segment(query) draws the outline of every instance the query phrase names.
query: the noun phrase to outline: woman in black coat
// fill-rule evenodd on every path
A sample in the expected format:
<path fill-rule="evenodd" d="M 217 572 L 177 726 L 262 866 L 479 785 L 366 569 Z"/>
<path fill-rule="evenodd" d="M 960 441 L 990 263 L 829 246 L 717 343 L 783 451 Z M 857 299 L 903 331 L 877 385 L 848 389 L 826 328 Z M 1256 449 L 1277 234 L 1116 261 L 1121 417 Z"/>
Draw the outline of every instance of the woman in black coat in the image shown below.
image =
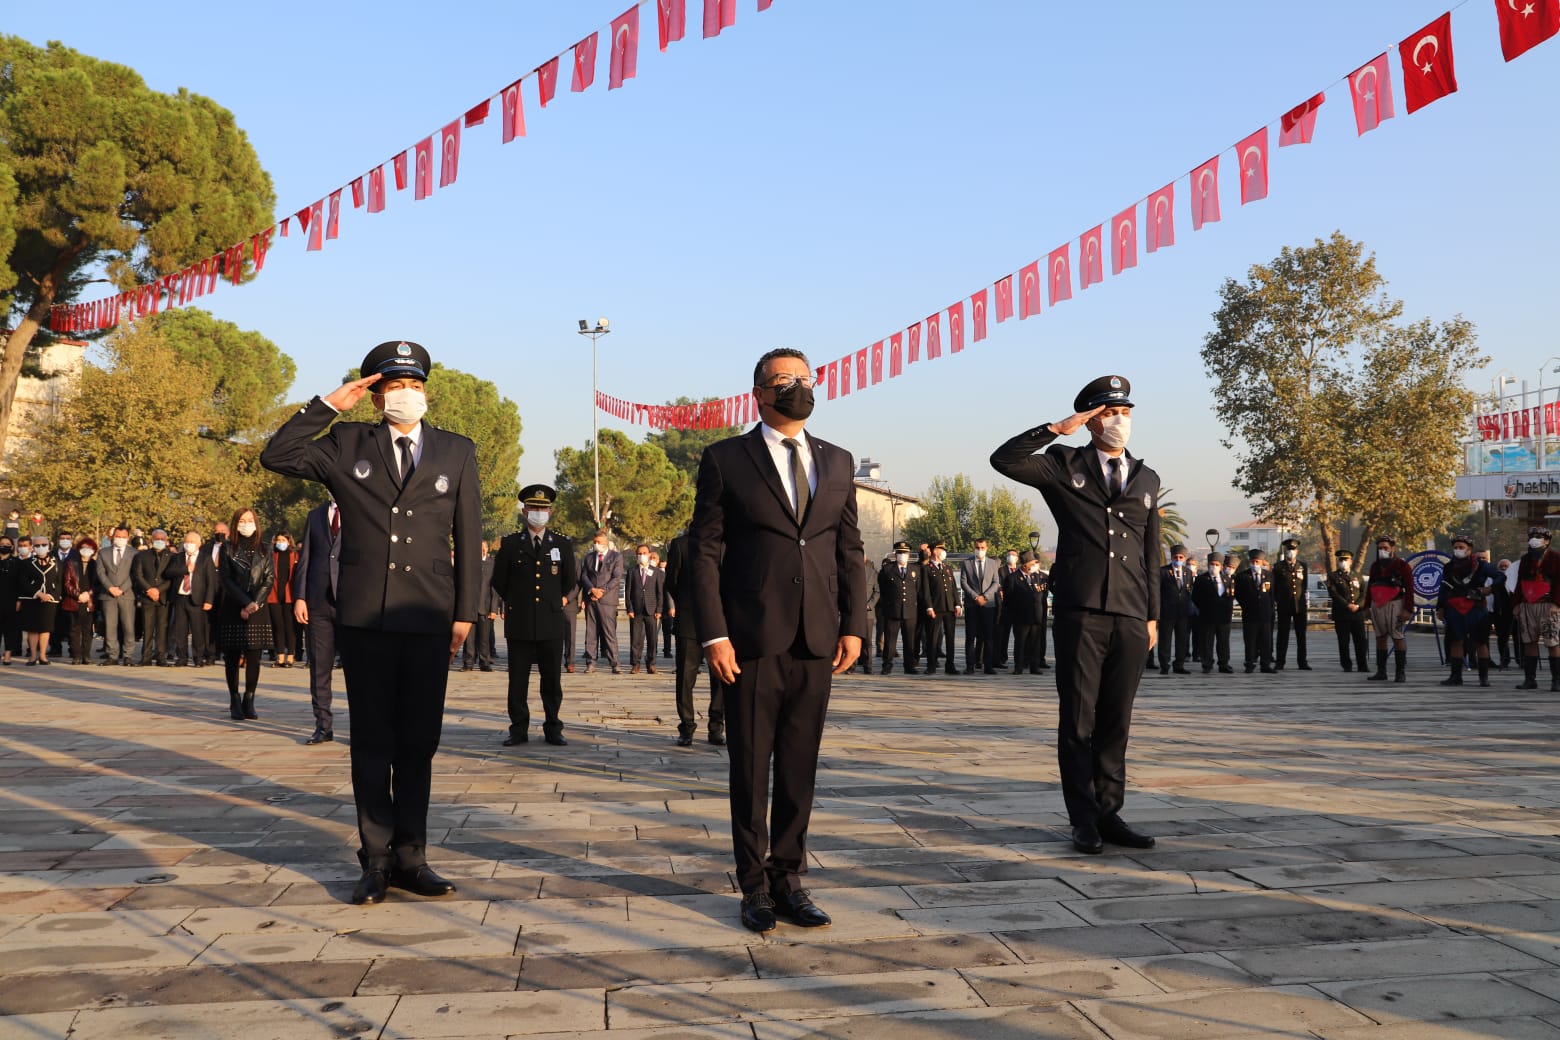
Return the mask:
<path fill-rule="evenodd" d="M 97 543 L 89 536 L 81 539 L 64 567 L 64 595 L 61 608 L 70 615 L 70 636 L 71 664 L 88 665 L 93 638 L 95 603 L 93 590 L 96 586 L 96 563 Z"/>
<path fill-rule="evenodd" d="M 54 629 L 59 603 L 63 595 L 63 570 L 53 557 L 49 543 L 45 540 L 35 546 L 30 557 L 22 563 L 17 581 L 16 604 L 20 617 L 22 631 L 26 637 L 31 657 L 27 662 L 28 666 L 48 664 L 48 642 Z"/>
<path fill-rule="evenodd" d="M 8 535 L 0 535 L 0 642 L 3 646 L 3 654 L 0 658 L 0 665 L 10 666 L 13 655 L 21 653 L 21 638 L 20 617 L 17 611 L 17 584 L 21 562 L 16 556 L 15 538 Z"/>
<path fill-rule="evenodd" d="M 275 580 L 270 549 L 262 544 L 257 517 L 252 509 L 244 508 L 235 513 L 231 523 L 232 538 L 221 558 L 220 572 L 223 595 L 218 621 L 230 699 L 230 717 L 236 720 L 255 719 L 254 699 L 260 671 L 262 651 L 273 644 L 266 602 Z M 241 698 L 238 686 L 238 668 L 241 657 L 244 661 L 245 683 Z"/>

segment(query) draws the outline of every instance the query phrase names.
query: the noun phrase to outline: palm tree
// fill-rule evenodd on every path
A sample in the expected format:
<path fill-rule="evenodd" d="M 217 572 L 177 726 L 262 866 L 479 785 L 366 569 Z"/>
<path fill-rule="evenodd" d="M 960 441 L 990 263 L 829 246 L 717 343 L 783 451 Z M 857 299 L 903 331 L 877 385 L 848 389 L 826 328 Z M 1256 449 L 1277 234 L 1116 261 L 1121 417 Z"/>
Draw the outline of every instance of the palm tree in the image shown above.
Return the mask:
<path fill-rule="evenodd" d="M 1162 544 L 1165 557 L 1169 558 L 1171 546 L 1178 543 L 1185 544 L 1187 537 L 1186 522 L 1174 502 L 1165 498 L 1173 489 L 1162 489 L 1157 512 L 1160 520 Z"/>

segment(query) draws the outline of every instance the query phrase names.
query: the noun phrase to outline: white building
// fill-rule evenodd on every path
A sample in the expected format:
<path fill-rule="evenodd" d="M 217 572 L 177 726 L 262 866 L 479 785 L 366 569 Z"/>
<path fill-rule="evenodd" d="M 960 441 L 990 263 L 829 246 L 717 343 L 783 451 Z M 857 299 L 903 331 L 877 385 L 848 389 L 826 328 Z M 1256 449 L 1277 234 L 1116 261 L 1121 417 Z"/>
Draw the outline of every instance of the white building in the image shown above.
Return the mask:
<path fill-rule="evenodd" d="M 868 558 L 877 563 L 890 553 L 894 542 L 902 538 L 905 522 L 925 514 L 917 498 L 893 491 L 881 477 L 881 466 L 869 459 L 863 458 L 855 476 L 858 512 L 858 524 Z"/>

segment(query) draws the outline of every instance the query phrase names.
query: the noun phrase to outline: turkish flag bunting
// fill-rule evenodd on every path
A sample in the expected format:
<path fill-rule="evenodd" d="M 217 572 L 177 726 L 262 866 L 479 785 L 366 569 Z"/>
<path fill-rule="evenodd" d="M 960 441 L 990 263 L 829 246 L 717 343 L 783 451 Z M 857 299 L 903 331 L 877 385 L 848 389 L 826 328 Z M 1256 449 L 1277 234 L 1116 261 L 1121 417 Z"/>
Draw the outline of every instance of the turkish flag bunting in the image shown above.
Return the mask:
<path fill-rule="evenodd" d="M 383 212 L 385 204 L 384 170 L 382 164 L 370 171 L 368 177 L 368 190 L 367 211 L 371 213 Z"/>
<path fill-rule="evenodd" d="M 341 206 L 341 189 L 337 189 L 329 197 L 329 206 L 325 237 L 329 239 L 337 239 L 339 231 L 339 222 Z"/>
<path fill-rule="evenodd" d="M 521 81 L 517 80 L 502 91 L 500 96 L 502 116 L 502 143 L 508 143 L 517 137 L 525 136 L 525 127 L 521 94 Z"/>
<path fill-rule="evenodd" d="M 1069 245 L 1065 244 L 1049 252 L 1047 263 L 1050 302 L 1053 307 L 1060 301 L 1069 300 L 1071 296 L 1070 250 Z"/>
<path fill-rule="evenodd" d="M 852 355 L 847 355 L 839 360 L 841 396 L 848 396 L 851 390 L 854 361 Z"/>
<path fill-rule="evenodd" d="M 416 144 L 415 151 L 414 200 L 421 200 L 431 195 L 433 188 L 432 153 L 433 142 L 431 135 Z"/>
<path fill-rule="evenodd" d="M 734 24 L 736 12 L 736 0 L 704 0 L 703 29 L 704 39 L 719 35 L 723 28 L 728 27 Z"/>
<path fill-rule="evenodd" d="M 463 117 L 463 125 L 467 128 L 478 126 L 484 123 L 490 112 L 490 99 L 481 102 L 467 111 Z"/>
<path fill-rule="evenodd" d="M 364 187 L 363 178 L 360 176 L 351 183 L 352 201 L 353 208 L 361 208 L 364 203 Z"/>
<path fill-rule="evenodd" d="M 889 377 L 893 378 L 901 375 L 903 370 L 903 333 L 894 333 L 890 339 L 889 366 Z"/>
<path fill-rule="evenodd" d="M 1388 66 L 1387 55 L 1383 53 L 1350 75 L 1349 83 L 1357 127 L 1357 136 L 1376 129 L 1382 121 L 1393 117 L 1393 110 L 1390 71 Z"/>
<path fill-rule="evenodd" d="M 980 342 L 986 338 L 987 330 L 988 289 L 983 289 L 971 297 L 972 331 L 971 342 Z M 954 336 L 953 351 L 958 352 L 963 348 L 961 330 L 956 330 Z"/>
<path fill-rule="evenodd" d="M 927 331 L 926 355 L 928 360 L 940 358 L 942 350 L 940 312 L 930 316 L 926 319 Z M 962 329 L 963 302 L 950 306 L 948 313 L 948 325 L 951 329 L 956 317 Z"/>
<path fill-rule="evenodd" d="M 581 92 L 593 84 L 596 62 L 597 32 L 592 34 L 575 45 L 573 49 L 573 74 L 570 88 L 572 92 Z"/>
<path fill-rule="evenodd" d="M 213 292 L 220 278 L 221 256 L 214 255 L 206 261 L 205 269 L 206 279 L 206 292 Z"/>
<path fill-rule="evenodd" d="M 1402 65 L 1406 110 L 1409 114 L 1457 90 L 1451 32 L 1451 15 L 1447 12 L 1399 44 Z"/>
<path fill-rule="evenodd" d="M 757 11 L 763 11 L 767 10 L 771 7 L 772 0 L 757 0 Z"/>
<path fill-rule="evenodd" d="M 999 324 L 1013 316 L 1013 276 L 1009 275 L 995 283 L 996 309 L 996 316 Z"/>
<path fill-rule="evenodd" d="M 1112 221 L 1112 267 L 1113 275 L 1120 275 L 1123 270 L 1137 265 L 1136 205 L 1115 216 Z"/>
<path fill-rule="evenodd" d="M 1080 288 L 1087 288 L 1089 285 L 1103 281 L 1102 226 L 1097 226 L 1080 237 L 1080 269 L 1079 276 Z"/>
<path fill-rule="evenodd" d="M 407 175 L 407 153 L 403 151 L 395 156 L 392 165 L 393 167 L 395 188 L 398 192 L 406 189 L 408 180 Z"/>
<path fill-rule="evenodd" d="M 656 0 L 657 6 L 658 37 L 660 50 L 665 52 L 668 43 L 682 40 L 685 34 L 686 0 Z"/>
<path fill-rule="evenodd" d="M 458 166 L 461 143 L 461 121 L 457 120 L 448 124 L 442 129 L 440 137 L 440 168 L 439 187 L 446 187 L 454 183 L 458 174 Z"/>
<path fill-rule="evenodd" d="M 871 382 L 875 385 L 881 382 L 883 378 L 883 341 L 875 341 L 870 350 Z"/>
<path fill-rule="evenodd" d="M 271 229 L 267 230 L 251 237 L 251 252 L 254 258 L 256 272 L 263 270 L 266 256 L 271 243 Z"/>
<path fill-rule="evenodd" d="M 1196 169 L 1190 175 L 1190 195 L 1192 202 L 1192 222 L 1194 231 L 1199 230 L 1206 223 L 1220 221 L 1218 185 L 1219 155 L 1215 156 Z"/>
<path fill-rule="evenodd" d="M 306 233 L 308 231 L 312 214 L 310 206 L 304 209 L 299 211 L 295 215 L 301 230 Z"/>
<path fill-rule="evenodd" d="M 1560 0 L 1496 0 L 1496 5 L 1502 49 L 1505 60 L 1509 62 L 1535 45 L 1555 36 L 1560 30 Z"/>
<path fill-rule="evenodd" d="M 324 199 L 315 202 L 311 207 L 308 224 L 311 228 L 309 241 L 307 251 L 317 251 L 321 249 L 324 229 Z"/>
<path fill-rule="evenodd" d="M 907 341 L 907 364 L 916 363 L 920 358 L 922 323 L 915 323 L 908 330 Z"/>
<path fill-rule="evenodd" d="M 1268 128 L 1264 126 L 1237 144 L 1236 149 L 1239 167 L 1242 205 L 1268 197 Z"/>
<path fill-rule="evenodd" d="M 536 69 L 538 84 L 539 101 L 544 109 L 555 96 L 560 58 L 556 56 Z"/>
<path fill-rule="evenodd" d="M 224 256 L 224 271 L 232 283 L 237 286 L 241 281 L 245 263 L 245 245 L 241 243 L 226 250 Z"/>
<path fill-rule="evenodd" d="M 289 237 L 289 223 L 291 218 L 284 218 L 280 223 L 280 237 Z"/>
<path fill-rule="evenodd" d="M 609 89 L 616 89 L 627 79 L 635 78 L 637 65 L 637 53 L 639 38 L 639 8 L 637 4 L 611 22 L 612 46 L 609 68 Z"/>
<path fill-rule="evenodd" d="M 1020 295 L 1019 304 L 1019 316 L 1022 321 L 1041 312 L 1041 286 L 1039 280 L 1038 260 L 1020 269 L 1019 276 Z"/>
<path fill-rule="evenodd" d="M 1325 100 L 1325 93 L 1319 93 L 1286 113 L 1281 119 L 1281 132 L 1278 145 L 1282 147 L 1298 144 L 1309 144 L 1312 138 L 1318 110 Z"/>
<path fill-rule="evenodd" d="M 1173 216 L 1174 184 L 1171 183 L 1149 197 L 1145 214 L 1147 251 L 1151 253 L 1162 247 L 1174 246 L 1174 220 Z"/>
<path fill-rule="evenodd" d="M 868 376 L 868 348 L 864 348 L 858 350 L 855 357 L 856 364 L 855 383 L 858 390 L 863 389 L 867 386 Z"/>

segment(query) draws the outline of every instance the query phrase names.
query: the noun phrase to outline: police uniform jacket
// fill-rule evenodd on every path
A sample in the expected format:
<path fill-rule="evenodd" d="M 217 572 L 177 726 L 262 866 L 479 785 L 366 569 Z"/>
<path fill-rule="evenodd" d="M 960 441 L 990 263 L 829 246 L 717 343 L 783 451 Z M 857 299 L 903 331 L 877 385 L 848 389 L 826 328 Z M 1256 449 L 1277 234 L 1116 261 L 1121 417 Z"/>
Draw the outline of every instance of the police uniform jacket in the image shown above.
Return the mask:
<path fill-rule="evenodd" d="M 1352 612 L 1348 609 L 1351 604 L 1363 609 L 1367 601 L 1366 578 L 1352 569 L 1347 571 L 1336 569 L 1328 575 L 1326 584 L 1331 606 L 1331 615 L 1334 620 L 1345 620 Z"/>
<path fill-rule="evenodd" d="M 952 615 L 958 603 L 957 577 L 946 562 L 940 565 L 934 562 L 921 567 L 921 585 L 919 593 L 923 610 L 929 608 L 941 616 L 945 613 Z"/>
<path fill-rule="evenodd" d="M 1297 559 L 1293 562 L 1282 560 L 1276 563 L 1273 569 L 1273 579 L 1275 599 L 1279 613 L 1284 614 L 1304 613 L 1306 609 L 1308 570 L 1305 563 Z"/>
<path fill-rule="evenodd" d="M 996 450 L 989 458 L 994 469 L 1008 478 L 1038 489 L 1057 522 L 1059 534 L 1056 562 L 1050 575 L 1056 610 L 1093 610 L 1148 620 L 1160 617 L 1158 474 L 1128 453 L 1122 456 L 1127 466 L 1123 491 L 1112 498 L 1093 444 L 1077 448 L 1052 443 L 1058 435 L 1045 425 L 1015 436 Z"/>
<path fill-rule="evenodd" d="M 1219 584 L 1211 573 L 1201 573 L 1194 580 L 1192 587 L 1192 601 L 1204 623 L 1227 624 L 1232 621 L 1234 605 L 1234 585 L 1227 574 L 1221 574 L 1222 595 L 1219 590 Z"/>
<path fill-rule="evenodd" d="M 330 426 L 338 413 L 317 396 L 284 424 L 261 452 L 261 464 L 274 472 L 325 484 L 340 507 L 342 523 L 338 561 L 337 620 L 341 625 L 391 632 L 429 634 L 476 619 L 482 584 L 480 567 L 481 499 L 474 444 L 468 438 L 422 423 L 421 458 L 409 479 L 400 477 L 393 429 L 386 423 L 340 422 Z"/>
<path fill-rule="evenodd" d="M 1243 618 L 1265 617 L 1271 621 L 1275 612 L 1275 606 L 1272 590 L 1271 572 L 1264 568 L 1259 580 L 1257 569 L 1248 566 L 1237 574 L 1235 582 L 1235 595 L 1242 609 Z"/>
<path fill-rule="evenodd" d="M 896 560 L 884 563 L 877 576 L 881 616 L 887 620 L 899 620 L 914 619 L 920 616 L 921 610 L 920 598 L 922 582 L 922 566 L 915 562 L 907 563 L 903 578 Z"/>
<path fill-rule="evenodd" d="M 1183 566 L 1178 576 L 1174 564 L 1167 564 L 1160 569 L 1160 597 L 1161 603 L 1160 620 L 1174 619 L 1191 616 L 1193 579 L 1189 568 Z"/>
<path fill-rule="evenodd" d="M 503 539 L 494 560 L 492 588 L 502 599 L 504 606 L 504 630 L 507 639 L 522 641 L 564 640 L 566 631 L 563 600 L 578 581 L 574 551 L 569 539 L 545 528 L 539 550 L 529 530 L 512 533 Z"/>

